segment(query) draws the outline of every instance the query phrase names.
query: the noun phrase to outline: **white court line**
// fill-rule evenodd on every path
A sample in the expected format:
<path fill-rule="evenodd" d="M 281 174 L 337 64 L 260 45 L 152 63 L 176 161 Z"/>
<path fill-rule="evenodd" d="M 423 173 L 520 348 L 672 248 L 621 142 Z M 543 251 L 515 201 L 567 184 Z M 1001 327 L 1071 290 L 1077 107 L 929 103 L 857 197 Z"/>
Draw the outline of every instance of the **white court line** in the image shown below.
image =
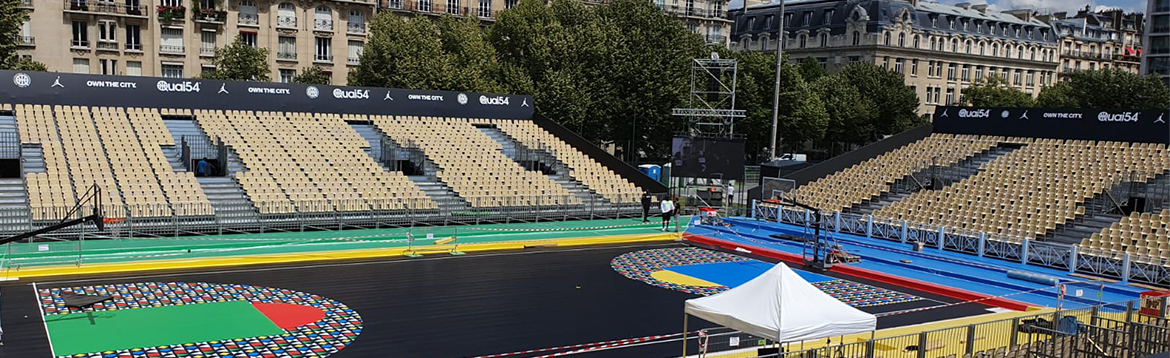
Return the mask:
<path fill-rule="evenodd" d="M 46 338 L 50 349 L 51 357 L 56 357 L 55 351 L 53 347 L 43 308 L 39 299 L 39 291 L 37 287 L 36 282 L 32 282 L 32 286 L 34 293 L 34 298 L 36 302 L 46 334 Z"/>
<path fill-rule="evenodd" d="M 271 267 L 225 270 L 143 275 L 133 276 L 113 276 L 98 278 L 56 281 L 43 281 L 40 283 L 55 286 L 66 283 L 80 283 L 101 281 L 138 279 L 160 277 L 171 277 L 216 274 L 243 273 L 320 268 L 360 266 L 383 264 L 391 264 L 454 259 L 465 258 L 475 258 L 512 256 L 532 254 L 555 253 L 588 251 L 629 248 L 675 246 L 679 243 L 668 243 L 666 244 L 652 244 L 578 248 L 574 249 L 560 249 L 556 250 L 492 253 L 476 255 L 458 256 L 427 257 L 416 259 L 403 259 L 357 262 L 347 262 L 331 263 L 303 266 Z M 34 287 L 37 282 L 33 282 Z"/>

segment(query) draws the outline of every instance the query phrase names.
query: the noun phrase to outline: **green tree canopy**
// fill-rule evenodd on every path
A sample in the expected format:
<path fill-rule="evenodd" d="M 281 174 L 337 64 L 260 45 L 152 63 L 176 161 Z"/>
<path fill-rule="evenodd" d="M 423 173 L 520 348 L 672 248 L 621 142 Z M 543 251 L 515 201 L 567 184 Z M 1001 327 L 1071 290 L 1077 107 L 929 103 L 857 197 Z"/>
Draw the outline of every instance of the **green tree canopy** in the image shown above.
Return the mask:
<path fill-rule="evenodd" d="M 828 73 L 814 57 L 806 57 L 799 62 L 799 70 L 802 76 L 806 81 L 811 83 L 828 74 Z"/>
<path fill-rule="evenodd" d="M 990 76 L 963 90 L 961 102 L 968 105 L 982 107 L 1032 107 L 1036 104 L 1031 95 L 1014 88 L 1006 81 L 997 76 Z"/>
<path fill-rule="evenodd" d="M 422 89 L 448 89 L 445 82 L 441 79 L 445 65 L 445 58 L 439 36 L 439 29 L 435 22 L 423 17 L 409 19 L 390 12 L 380 12 L 371 20 L 369 37 L 360 58 L 361 65 L 349 74 L 349 84 L 357 86 L 388 87 Z"/>
<path fill-rule="evenodd" d="M 304 69 L 293 78 L 292 82 L 296 83 L 307 84 L 327 85 L 331 83 L 330 75 L 326 73 L 320 66 L 314 65 Z"/>
<path fill-rule="evenodd" d="M 923 119 L 917 114 L 919 100 L 916 94 L 910 87 L 905 85 L 903 75 L 888 69 L 869 63 L 859 63 L 847 67 L 839 74 L 845 78 L 847 82 L 856 87 L 862 97 L 870 99 L 877 108 L 874 137 L 865 139 L 869 141 L 878 139 L 881 135 L 897 133 L 924 123 Z"/>
<path fill-rule="evenodd" d="M 844 76 L 834 75 L 821 77 L 812 83 L 813 92 L 823 101 L 827 116 L 827 123 L 825 131 L 824 140 L 829 142 L 851 144 L 864 144 L 871 138 L 879 137 L 876 127 L 878 109 L 876 104 L 870 99 L 863 96 L 858 89 L 848 82 Z M 837 154 L 835 145 L 830 154 Z"/>
<path fill-rule="evenodd" d="M 1044 88 L 1037 99 L 1038 106 L 1053 108 L 1105 108 L 1128 109 L 1163 109 L 1170 105 L 1170 91 L 1163 82 L 1152 76 L 1145 77 L 1114 68 L 1101 70 L 1079 71 L 1063 76 L 1059 83 Z"/>
<path fill-rule="evenodd" d="M 237 37 L 232 43 L 224 47 L 217 48 L 212 62 L 215 66 L 215 71 L 205 76 L 203 78 L 218 80 L 247 81 L 269 81 L 270 70 L 267 59 L 268 55 L 268 50 L 264 48 L 256 48 L 244 42 L 241 37 Z"/>
<path fill-rule="evenodd" d="M 18 42 L 17 36 L 19 35 L 24 22 L 28 19 L 28 10 L 20 8 L 21 0 L 0 0 L 0 68 L 7 69 L 15 69 L 22 60 L 16 53 Z M 25 67 L 31 63 L 24 63 Z"/>
<path fill-rule="evenodd" d="M 32 60 L 31 57 L 20 57 L 13 65 L 10 69 L 14 70 L 23 71 L 39 71 L 43 72 L 48 71 L 47 67 L 45 64 Z"/>

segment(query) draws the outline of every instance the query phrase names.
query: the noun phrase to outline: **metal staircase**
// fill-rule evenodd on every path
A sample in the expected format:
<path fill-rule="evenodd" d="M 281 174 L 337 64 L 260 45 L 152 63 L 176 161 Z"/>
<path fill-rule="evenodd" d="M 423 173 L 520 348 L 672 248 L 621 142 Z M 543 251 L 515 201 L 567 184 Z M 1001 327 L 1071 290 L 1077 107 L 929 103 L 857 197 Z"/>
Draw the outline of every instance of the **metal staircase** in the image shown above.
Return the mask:
<path fill-rule="evenodd" d="M 1072 244 L 1078 244 L 1095 233 L 1099 233 L 1105 228 L 1119 221 L 1131 212 L 1159 212 L 1163 209 L 1170 207 L 1170 171 L 1165 171 L 1150 179 L 1142 182 L 1130 180 L 1124 180 L 1116 184 L 1110 189 L 1100 193 L 1085 201 L 1082 205 L 1085 209 L 1085 213 L 1081 215 L 1076 215 L 1073 219 L 1058 225 L 1040 238 L 1044 240 Z M 1139 205 L 1128 201 L 1139 198 L 1145 200 L 1144 205 Z"/>
<path fill-rule="evenodd" d="M 982 166 L 1021 147 L 1019 146 L 1002 144 L 973 155 L 958 162 L 947 166 L 932 165 L 896 180 L 887 191 L 846 209 L 847 212 L 868 215 L 877 210 L 901 200 L 923 190 L 938 190 L 977 174 Z"/>
<path fill-rule="evenodd" d="M 198 125 L 194 119 L 164 119 L 163 121 L 173 138 L 176 145 L 172 146 L 162 146 L 164 152 L 174 170 L 179 171 L 192 171 L 188 167 L 190 163 L 183 163 L 182 153 L 184 142 L 191 147 L 192 153 L 192 159 L 197 159 L 205 156 L 209 158 L 215 158 L 219 155 L 217 149 L 208 136 Z"/>
<path fill-rule="evenodd" d="M 350 122 L 349 125 L 369 143 L 370 147 L 364 149 L 368 155 L 375 159 L 385 170 L 393 172 L 402 171 L 400 161 L 408 161 L 420 171 L 422 175 L 411 175 L 407 176 L 414 184 L 439 206 L 440 211 L 446 213 L 468 211 L 472 208 L 469 203 L 443 182 L 435 175 L 438 171 L 438 167 L 413 143 L 397 143 L 375 126 L 369 123 L 357 122 Z"/>
<path fill-rule="evenodd" d="M 238 226 L 242 224 L 253 224 L 258 222 L 258 212 L 253 204 L 246 195 L 242 187 L 232 177 L 199 177 L 197 180 L 208 198 L 219 222 L 227 225 Z"/>
<path fill-rule="evenodd" d="M 540 171 L 585 203 L 609 203 L 606 199 L 569 174 L 568 166 L 562 162 L 544 148 L 529 148 L 498 128 L 485 126 L 476 126 L 479 130 L 502 146 L 502 153 L 530 171 Z"/>

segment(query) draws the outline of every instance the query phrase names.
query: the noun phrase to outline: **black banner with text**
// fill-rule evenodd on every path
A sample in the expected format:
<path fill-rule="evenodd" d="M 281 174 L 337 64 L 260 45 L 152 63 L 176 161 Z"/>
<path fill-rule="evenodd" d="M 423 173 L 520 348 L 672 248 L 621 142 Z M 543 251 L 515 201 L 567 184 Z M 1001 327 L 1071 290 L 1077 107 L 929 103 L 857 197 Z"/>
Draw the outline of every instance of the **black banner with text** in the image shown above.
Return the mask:
<path fill-rule="evenodd" d="M 239 110 L 357 114 L 409 115 L 447 117 L 532 119 L 534 101 L 531 96 L 318 85 L 286 83 L 221 81 L 193 79 L 87 75 L 0 70 L 0 103 L 127 107 Z"/>
<path fill-rule="evenodd" d="M 940 133 L 986 135 L 1130 142 L 1170 143 L 1170 127 L 1167 123 L 1170 117 L 1165 110 L 1119 110 L 1012 108 L 948 107 L 938 107 L 933 118 L 933 132 Z"/>

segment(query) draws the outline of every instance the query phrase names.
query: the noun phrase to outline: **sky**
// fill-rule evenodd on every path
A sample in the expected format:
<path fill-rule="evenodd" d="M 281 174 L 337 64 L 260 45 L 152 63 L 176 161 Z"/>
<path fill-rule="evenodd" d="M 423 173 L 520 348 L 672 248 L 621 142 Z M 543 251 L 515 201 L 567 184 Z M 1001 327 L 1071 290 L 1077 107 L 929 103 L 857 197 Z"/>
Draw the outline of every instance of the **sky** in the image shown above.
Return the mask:
<path fill-rule="evenodd" d="M 1035 9 L 1047 13 L 1051 12 L 1066 11 L 1071 13 L 1090 5 L 1094 8 L 1107 8 L 1118 7 L 1130 12 L 1146 12 L 1146 0 L 1022 0 L 935 0 L 945 4 L 954 4 L 964 2 L 976 4 L 987 3 L 990 10 L 1000 11 L 1025 8 Z M 730 9 L 742 7 L 743 0 L 731 0 Z"/>

